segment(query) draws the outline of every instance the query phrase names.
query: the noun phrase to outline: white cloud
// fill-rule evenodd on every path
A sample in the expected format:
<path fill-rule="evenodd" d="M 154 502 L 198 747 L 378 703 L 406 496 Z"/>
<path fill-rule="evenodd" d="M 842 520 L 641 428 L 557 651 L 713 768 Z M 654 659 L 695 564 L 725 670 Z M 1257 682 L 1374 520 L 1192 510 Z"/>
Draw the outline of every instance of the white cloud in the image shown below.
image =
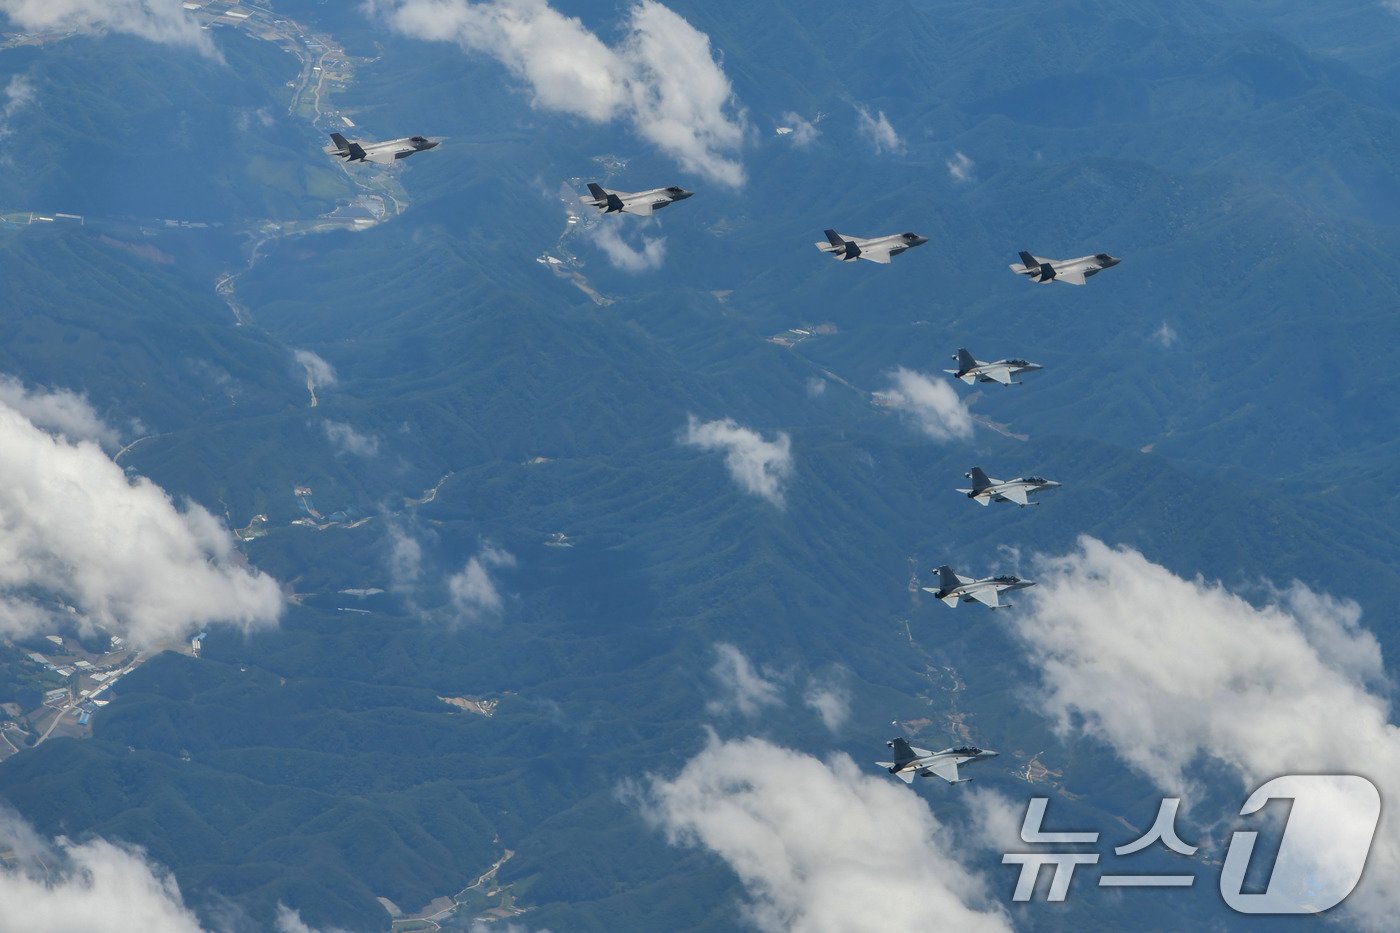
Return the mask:
<path fill-rule="evenodd" d="M 307 924 L 301 917 L 299 912 L 279 903 L 277 908 L 276 921 L 276 933 L 346 933 L 339 928 L 314 928 Z"/>
<path fill-rule="evenodd" d="M 18 74 L 11 77 L 4 89 L 4 104 L 0 111 L 0 140 L 12 135 L 11 121 L 22 111 L 32 104 L 37 97 L 37 92 L 32 81 L 27 76 Z"/>
<path fill-rule="evenodd" d="M 945 381 L 933 379 L 919 372 L 900 367 L 890 374 L 894 383 L 892 387 L 874 394 L 875 402 L 905 413 L 923 433 L 935 440 L 942 441 L 970 437 L 973 432 L 973 423 L 970 412 L 956 392 Z"/>
<path fill-rule="evenodd" d="M 945 162 L 951 178 L 958 183 L 964 183 L 973 179 L 974 175 L 975 164 L 973 160 L 961 151 L 957 151 L 952 158 Z"/>
<path fill-rule="evenodd" d="M 378 456 L 380 443 L 378 436 L 364 434 L 345 423 L 329 421 L 323 423 L 323 432 L 338 454 L 345 454 L 365 458 Z"/>
<path fill-rule="evenodd" d="M 1172 328 L 1168 322 L 1163 321 L 1161 325 L 1153 334 L 1154 339 L 1158 342 L 1165 348 L 1169 348 L 1175 344 L 1178 338 L 1177 332 Z"/>
<path fill-rule="evenodd" d="M 817 713 L 828 730 L 834 733 L 840 731 L 849 719 L 851 698 L 850 690 L 845 681 L 844 672 L 823 678 L 814 677 L 810 678 L 803 696 L 804 703 Z"/>
<path fill-rule="evenodd" d="M 1120 757 L 1167 793 L 1185 795 L 1184 814 L 1198 791 L 1190 776 L 1198 759 L 1212 758 L 1234 773 L 1245 791 L 1285 773 L 1356 773 L 1373 780 L 1385 800 L 1400 800 L 1400 731 L 1390 720 L 1382 659 L 1376 639 L 1361 626 L 1358 606 L 1312 592 L 1299 583 L 1271 592 L 1265 605 L 1255 606 L 1212 581 L 1181 578 L 1129 548 L 1113 549 L 1087 536 L 1066 556 L 1039 559 L 1038 587 L 1028 591 L 1028 610 L 1008 619 L 1041 673 L 1044 708 L 1063 730 L 1080 729 L 1109 743 Z M 1400 893 L 1389 881 L 1400 871 L 1400 810 L 1386 807 L 1376 837 L 1368 872 L 1347 905 L 1370 930 L 1392 929 Z M 1362 817 L 1344 802 L 1337 803 L 1331 829 L 1311 839 L 1321 877 L 1338 861 L 1328 847 Z"/>
<path fill-rule="evenodd" d="M 901 155 L 905 150 L 905 145 L 882 110 L 873 117 L 870 111 L 862 105 L 857 105 L 860 132 L 871 142 L 877 154 L 888 152 Z"/>
<path fill-rule="evenodd" d="M 423 554 L 422 547 L 418 541 L 395 523 L 389 522 L 388 527 L 390 548 L 389 569 L 395 588 L 400 589 L 410 588 L 418 582 L 421 576 Z"/>
<path fill-rule="evenodd" d="M 508 552 L 490 545 L 484 545 L 477 555 L 470 558 L 462 570 L 450 578 L 448 582 L 450 596 L 459 620 L 470 622 L 480 621 L 499 615 L 503 608 L 503 599 L 489 571 L 496 567 L 513 567 L 516 563 L 515 557 Z"/>
<path fill-rule="evenodd" d="M 0 402 L 0 632 L 13 636 L 49 628 L 56 604 L 45 596 L 57 597 L 76 608 L 80 622 L 98 624 L 142 646 L 185 635 L 210 623 L 231 623 L 245 630 L 274 625 L 281 613 L 282 599 L 278 582 L 246 566 L 224 524 L 194 502 L 179 510 L 161 488 L 145 478 L 130 479 L 93 441 L 72 442 L 43 431 L 11 406 Z"/>
<path fill-rule="evenodd" d="M 736 106 L 730 82 L 715 59 L 707 36 L 670 9 L 654 0 L 642 0 L 629 8 L 623 40 L 611 48 L 577 18 L 564 15 L 542 0 L 495 0 L 473 3 L 462 0 L 370 0 L 369 6 L 381 12 L 396 31 L 425 40 L 454 41 L 467 50 L 489 54 L 529 85 L 536 106 L 600 123 L 625 118 L 639 134 L 675 158 L 683 168 L 732 187 L 743 184 L 744 172 L 734 155 L 743 143 L 745 119 Z"/>
<path fill-rule="evenodd" d="M 29 32 L 75 32 L 89 34 L 111 31 L 133 35 L 159 43 L 189 46 L 208 56 L 217 58 L 218 54 L 208 33 L 201 28 L 197 20 L 184 10 L 179 0 L 0 0 L 0 14 L 4 14 L 18 30 Z"/>
<path fill-rule="evenodd" d="M 682 440 L 684 444 L 706 450 L 725 450 L 725 463 L 732 478 L 746 491 L 761 496 L 780 508 L 784 503 L 782 484 L 794 469 L 789 435 L 780 432 L 775 440 L 767 441 L 756 431 L 739 425 L 731 418 L 701 423 L 692 414 Z"/>
<path fill-rule="evenodd" d="M 65 389 L 29 389 L 18 379 L 8 376 L 0 376 L 0 404 L 15 410 L 41 429 L 60 434 L 72 441 L 89 440 L 111 447 L 118 444 L 118 433 L 98 415 L 84 396 Z"/>
<path fill-rule="evenodd" d="M 721 696 L 707 704 L 707 710 L 714 715 L 736 713 L 745 717 L 751 717 L 770 707 L 784 705 L 779 686 L 759 672 L 742 652 L 732 644 L 718 642 L 715 646 L 717 659 L 710 671 L 721 691 Z"/>
<path fill-rule="evenodd" d="M 142 850 L 118 846 L 98 838 L 78 844 L 61 837 L 52 844 L 43 841 L 15 815 L 0 813 L 0 851 L 13 850 L 14 860 L 0 860 L 0 925 L 12 930 L 57 931 L 101 930 L 105 933 L 204 933 L 196 917 L 185 905 L 176 883 L 164 868 L 149 861 Z"/>
<path fill-rule="evenodd" d="M 1025 851 L 1026 845 L 1020 835 L 1027 806 L 1025 802 L 1015 802 L 1001 793 L 982 787 L 971 787 L 962 796 L 967 808 L 969 824 L 959 837 L 969 845 L 987 851 L 998 853 Z"/>
<path fill-rule="evenodd" d="M 665 238 L 641 236 L 641 247 L 634 247 L 625 240 L 617 229 L 618 225 L 611 222 L 612 218 L 606 218 L 590 225 L 586 228 L 593 243 L 602 250 L 614 267 L 624 271 L 635 273 L 661 268 L 665 257 Z"/>
<path fill-rule="evenodd" d="M 785 112 L 782 118 L 786 126 L 778 128 L 779 135 L 789 136 L 792 144 L 803 149 L 811 144 L 820 135 L 815 122 L 806 120 L 795 112 Z M 789 132 L 783 133 L 784 128 Z"/>
<path fill-rule="evenodd" d="M 703 846 L 721 857 L 738 876 L 751 899 L 742 907 L 745 919 L 761 932 L 814 933 L 871 929 L 956 929 L 974 933 L 1011 930 L 1009 918 L 987 899 L 985 880 L 956 861 L 949 836 L 920 797 L 886 775 L 865 772 L 843 753 L 824 760 L 756 738 L 723 741 L 713 738 L 671 781 L 653 777 L 643 801 L 643 813 L 677 845 Z"/>
<path fill-rule="evenodd" d="M 331 364 L 312 351 L 299 349 L 294 351 L 294 360 L 305 369 L 308 383 L 311 388 L 331 387 L 336 384 L 337 378 L 334 369 Z"/>
<path fill-rule="evenodd" d="M 807 395 L 812 398 L 820 398 L 825 394 L 827 385 L 826 380 L 818 377 L 810 377 L 806 380 L 805 387 Z"/>

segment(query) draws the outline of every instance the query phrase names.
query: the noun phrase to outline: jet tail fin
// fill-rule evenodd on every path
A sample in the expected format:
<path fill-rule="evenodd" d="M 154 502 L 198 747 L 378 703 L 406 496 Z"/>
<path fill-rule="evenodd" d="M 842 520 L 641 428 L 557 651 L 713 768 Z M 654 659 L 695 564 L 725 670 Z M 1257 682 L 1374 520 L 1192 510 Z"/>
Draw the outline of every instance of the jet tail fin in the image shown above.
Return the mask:
<path fill-rule="evenodd" d="M 607 192 L 601 186 L 596 183 L 588 183 L 587 188 L 595 200 L 603 201 L 607 199 Z"/>
<path fill-rule="evenodd" d="M 974 492 L 980 492 L 992 486 L 993 484 L 987 474 L 979 467 L 973 467 L 969 474 L 969 478 L 972 480 Z"/>
<path fill-rule="evenodd" d="M 965 372 L 974 368 L 977 366 L 977 361 L 966 348 L 959 348 L 955 357 L 959 366 L 959 372 Z"/>
<path fill-rule="evenodd" d="M 350 146 L 346 138 L 339 133 L 331 133 L 330 137 L 339 152 L 344 153 L 350 152 Z"/>
<path fill-rule="evenodd" d="M 1028 269 L 1034 269 L 1039 268 L 1040 264 L 1033 255 L 1026 251 L 1019 251 L 1019 257 L 1022 264 Z"/>
<path fill-rule="evenodd" d="M 829 243 L 836 247 L 844 249 L 846 246 L 846 240 L 842 237 L 833 229 L 826 229 L 824 233 Z"/>
<path fill-rule="evenodd" d="M 947 592 L 958 588 L 962 582 L 949 566 L 943 565 L 937 569 L 939 576 L 939 586 L 942 591 Z"/>

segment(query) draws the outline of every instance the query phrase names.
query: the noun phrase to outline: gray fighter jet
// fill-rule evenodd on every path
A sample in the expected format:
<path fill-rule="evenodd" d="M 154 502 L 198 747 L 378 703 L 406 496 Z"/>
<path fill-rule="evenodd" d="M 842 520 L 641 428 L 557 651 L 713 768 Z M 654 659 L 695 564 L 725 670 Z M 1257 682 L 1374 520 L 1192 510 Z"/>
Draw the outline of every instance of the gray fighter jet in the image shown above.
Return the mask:
<path fill-rule="evenodd" d="M 610 191 L 595 183 L 588 183 L 590 196 L 581 198 L 582 202 L 607 213 L 616 213 L 625 212 L 644 216 L 648 216 L 672 203 L 692 197 L 693 193 L 682 188 L 674 186 L 637 192 Z"/>
<path fill-rule="evenodd" d="M 935 587 L 922 587 L 926 591 L 954 609 L 959 602 L 979 602 L 992 609 L 1010 607 L 1009 603 L 1000 603 L 999 592 L 1028 588 L 1036 584 L 1011 575 L 976 579 L 960 576 L 945 565 L 934 570 L 939 576 L 939 585 Z"/>
<path fill-rule="evenodd" d="M 971 746 L 951 748 L 935 752 L 910 746 L 904 738 L 895 738 L 885 744 L 894 750 L 896 761 L 875 763 L 910 785 L 915 776 L 928 777 L 937 776 L 950 783 L 961 783 L 971 779 L 959 777 L 959 765 L 998 756 L 996 752 Z"/>
<path fill-rule="evenodd" d="M 893 257 L 909 249 L 927 243 L 929 239 L 911 232 L 867 239 L 844 236 L 831 229 L 824 231 L 827 241 L 815 243 L 817 248 L 843 261 L 862 259 L 888 265 Z"/>
<path fill-rule="evenodd" d="M 1119 264 L 1121 260 L 1104 253 L 1067 260 L 1054 260 L 1037 257 L 1023 250 L 1019 254 L 1022 263 L 1009 265 L 1015 274 L 1029 276 L 1032 281 L 1043 284 L 1058 281 L 1084 286 L 1088 278 L 1103 270 Z"/>
<path fill-rule="evenodd" d="M 1022 359 L 1005 359 L 992 362 L 986 362 L 975 359 L 966 348 L 960 348 L 953 358 L 958 364 L 958 369 L 944 371 L 970 385 L 979 381 L 988 383 L 995 382 L 1007 386 L 1021 383 L 1012 381 L 1012 377 L 1021 373 L 1037 371 L 1043 368 L 1040 364 L 1032 363 Z"/>
<path fill-rule="evenodd" d="M 1022 507 L 1041 504 L 1029 502 L 1028 495 L 1044 490 L 1059 488 L 1060 483 L 1033 476 L 1004 480 L 989 477 L 979 466 L 964 475 L 973 481 L 973 488 L 957 490 L 984 507 L 993 501 L 1012 502 Z"/>
<path fill-rule="evenodd" d="M 340 133 L 331 133 L 330 137 L 334 143 L 334 147 L 326 147 L 325 151 L 349 162 L 372 162 L 378 164 L 391 164 L 398 160 L 417 153 L 435 148 L 440 144 L 440 140 L 435 140 L 422 136 L 416 136 L 374 143 L 349 141 Z"/>

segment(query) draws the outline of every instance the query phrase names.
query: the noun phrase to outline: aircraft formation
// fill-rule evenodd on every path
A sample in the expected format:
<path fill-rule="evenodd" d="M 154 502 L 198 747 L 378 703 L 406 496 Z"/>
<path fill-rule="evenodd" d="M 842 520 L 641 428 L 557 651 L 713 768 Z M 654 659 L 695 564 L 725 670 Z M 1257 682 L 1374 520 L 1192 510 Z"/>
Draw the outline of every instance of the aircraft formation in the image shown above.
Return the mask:
<path fill-rule="evenodd" d="M 998 756 L 997 752 L 970 746 L 951 748 L 935 752 L 911 746 L 905 739 L 896 737 L 885 744 L 895 752 L 895 760 L 891 762 L 876 762 L 878 766 L 885 767 L 889 773 L 898 777 L 906 783 L 911 784 L 915 776 L 928 777 L 937 776 L 950 783 L 963 783 L 971 779 L 959 777 L 959 765 Z"/>
<path fill-rule="evenodd" d="M 896 761 L 876 763 L 908 784 L 917 776 L 938 776 L 953 784 L 969 780 L 959 776 L 959 766 L 998 755 L 970 745 L 935 752 L 910 746 L 904 738 L 894 738 L 885 744 L 894 751 Z M 945 564 L 933 570 L 938 583 L 920 588 L 953 609 L 961 602 L 977 602 L 993 610 L 1011 607 L 1000 594 L 1034 586 L 1034 582 L 1011 575 L 966 578 Z M 825 240 L 814 243 L 817 249 L 844 263 L 862 259 L 883 265 L 891 264 L 893 258 L 930 240 L 912 231 L 866 238 L 843 235 L 834 229 L 825 229 Z M 647 216 L 695 194 L 677 185 L 631 192 L 609 189 L 591 181 L 580 201 L 606 215 L 626 213 Z M 1081 286 L 1091 277 L 1122 262 L 1105 252 L 1066 260 L 1047 259 L 1020 250 L 1020 262 L 1009 265 L 1012 272 L 1042 285 L 1058 281 Z M 991 478 L 981 467 L 973 467 L 965 476 L 972 481 L 972 488 L 956 490 L 984 507 L 994 502 L 1012 503 L 1020 507 L 1040 504 L 1029 497 L 1061 487 L 1060 483 L 1032 475 L 1005 480 Z M 952 358 L 958 367 L 944 372 L 966 384 L 996 383 L 1006 387 L 1023 384 L 1014 377 L 1044 369 L 1040 364 L 1016 357 L 987 362 L 975 358 L 967 348 L 959 348 Z M 337 132 L 330 135 L 334 144 L 325 151 L 346 160 L 387 164 L 436 146 L 440 141 L 418 136 L 378 143 L 350 142 Z"/>
<path fill-rule="evenodd" d="M 330 136 L 334 145 L 323 150 L 329 154 L 334 155 L 348 162 L 372 162 L 378 164 L 390 164 L 419 152 L 436 148 L 441 141 L 422 136 L 416 136 L 373 143 L 347 140 L 344 136 L 333 132 Z"/>

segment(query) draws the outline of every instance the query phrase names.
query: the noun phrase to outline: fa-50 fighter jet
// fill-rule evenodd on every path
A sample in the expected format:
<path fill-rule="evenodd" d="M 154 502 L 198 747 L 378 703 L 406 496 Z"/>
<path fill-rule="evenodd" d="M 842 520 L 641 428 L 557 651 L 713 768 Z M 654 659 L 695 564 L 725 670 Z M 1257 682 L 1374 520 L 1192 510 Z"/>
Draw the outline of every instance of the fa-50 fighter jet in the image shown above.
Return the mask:
<path fill-rule="evenodd" d="M 351 142 L 339 133 L 331 133 L 330 137 L 335 147 L 327 147 L 325 151 L 349 162 L 371 162 L 379 164 L 389 164 L 421 151 L 432 149 L 440 145 L 440 140 L 433 140 L 423 136 L 416 136 L 374 143 Z"/>
<path fill-rule="evenodd" d="M 1122 261 L 1105 253 L 1068 260 L 1054 260 L 1037 257 L 1023 250 L 1019 254 L 1021 264 L 1010 264 L 1010 269 L 1016 274 L 1028 276 L 1037 283 L 1045 284 L 1054 281 L 1061 281 L 1077 285 L 1085 285 L 1087 278 L 1118 264 Z"/>
<path fill-rule="evenodd" d="M 1029 502 L 1028 495 L 1042 490 L 1060 488 L 1060 483 L 1033 476 L 1007 480 L 991 479 L 979 466 L 964 475 L 973 481 L 973 488 L 957 490 L 985 507 L 992 501 L 1012 502 L 1022 507 L 1039 504 Z"/>
<path fill-rule="evenodd" d="M 584 203 L 599 209 L 604 213 L 615 213 L 624 212 L 648 216 L 674 202 L 690 198 L 694 193 L 675 186 L 638 192 L 611 191 L 595 183 L 588 183 L 590 196 L 581 199 Z"/>
<path fill-rule="evenodd" d="M 844 236 L 831 229 L 823 231 L 828 241 L 816 243 L 817 248 L 843 261 L 862 259 L 888 265 L 893 257 L 909 249 L 928 242 L 928 238 L 912 233 L 905 233 L 866 239 Z"/>
<path fill-rule="evenodd" d="M 1007 386 L 1021 383 L 1012 381 L 1011 377 L 1020 373 L 1037 371 L 1043 368 L 1040 364 L 1032 363 L 1022 359 L 1005 359 L 993 362 L 978 361 L 964 348 L 960 348 L 953 358 L 958 364 L 958 369 L 944 371 L 970 385 L 978 382 L 996 382 Z"/>
<path fill-rule="evenodd" d="M 1014 576 L 1002 576 L 976 579 L 959 576 L 946 565 L 938 568 L 935 572 L 939 574 L 939 585 L 935 587 L 923 587 L 924 591 L 930 593 L 954 609 L 959 601 L 966 602 L 977 601 L 993 609 L 1010 606 L 999 601 L 999 592 L 1025 588 L 1035 585 L 1032 581 L 1024 581 Z"/>
<path fill-rule="evenodd" d="M 916 775 L 923 777 L 939 776 L 949 783 L 961 783 L 970 779 L 959 777 L 958 765 L 998 756 L 996 752 L 969 746 L 951 748 L 936 752 L 912 747 L 902 738 L 895 738 L 886 743 L 895 752 L 896 762 L 876 762 L 906 783 L 911 783 Z"/>

